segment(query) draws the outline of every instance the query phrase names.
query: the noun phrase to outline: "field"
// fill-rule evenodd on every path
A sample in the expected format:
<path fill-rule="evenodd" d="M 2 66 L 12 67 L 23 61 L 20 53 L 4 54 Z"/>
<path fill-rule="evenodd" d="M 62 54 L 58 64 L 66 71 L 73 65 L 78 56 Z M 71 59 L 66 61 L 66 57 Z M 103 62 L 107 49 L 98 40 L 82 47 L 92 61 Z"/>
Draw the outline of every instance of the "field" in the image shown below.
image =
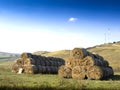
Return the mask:
<path fill-rule="evenodd" d="M 25 90 L 41 90 L 39 89 L 44 90 L 51 90 L 49 89 L 56 90 L 72 90 L 91 89 L 95 90 L 96 89 L 100 89 L 107 90 L 105 89 L 109 90 L 118 89 L 120 88 L 120 74 L 119 72 L 115 72 L 115 76 L 110 78 L 111 79 L 105 80 L 83 80 L 69 79 L 65 79 L 61 78 L 57 75 L 53 75 L 45 74 L 44 75 L 40 74 L 34 74 L 36 75 L 28 74 L 18 74 L 11 72 L 10 68 L 13 62 L 9 61 L 5 62 L 1 62 L 0 65 L 0 89 L 3 90 L 3 89 L 10 90 L 22 90 L 20 89 Z"/>
<path fill-rule="evenodd" d="M 105 58 L 105 59 L 109 61 L 110 66 L 112 66 L 115 72 L 114 75 L 114 77 L 112 77 L 107 80 L 87 80 L 89 79 L 83 80 L 69 79 L 65 79 L 61 78 L 56 74 L 34 74 L 36 75 L 30 74 L 18 74 L 11 72 L 11 66 L 14 62 L 13 60 L 9 60 L 5 58 L 0 58 L 0 90 L 36 90 L 72 90 L 92 90 L 90 89 L 95 90 L 97 89 L 102 90 L 119 90 L 120 88 L 120 45 L 118 44 L 108 44 L 110 45 L 99 46 L 87 49 L 91 52 L 99 54 Z M 52 52 L 48 52 L 46 53 L 42 52 L 43 54 L 41 55 L 50 56 L 54 56 L 64 58 L 65 60 L 69 57 L 70 51 L 71 50 L 61 50 L 63 51 Z M 36 52 L 36 54 L 38 53 L 39 55 L 39 52 Z"/>

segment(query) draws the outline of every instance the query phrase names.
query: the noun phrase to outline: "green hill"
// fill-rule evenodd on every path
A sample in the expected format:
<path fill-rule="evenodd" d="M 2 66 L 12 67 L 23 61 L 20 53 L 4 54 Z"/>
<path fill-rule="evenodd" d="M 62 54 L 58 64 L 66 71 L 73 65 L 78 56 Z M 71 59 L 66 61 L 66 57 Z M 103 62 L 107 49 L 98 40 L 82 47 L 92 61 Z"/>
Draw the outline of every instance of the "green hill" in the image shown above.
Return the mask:
<path fill-rule="evenodd" d="M 50 56 L 63 58 L 65 59 L 69 57 L 70 51 L 71 50 L 61 50 L 59 51 L 49 52 L 45 53 L 41 53 L 41 50 L 40 52 L 38 51 L 39 52 L 34 52 L 34 54 L 46 56 Z"/>
<path fill-rule="evenodd" d="M 10 60 L 8 61 L 13 60 L 21 55 L 13 53 L 1 52 L 0 52 L 0 62 L 3 61 L 7 61 Z"/>
<path fill-rule="evenodd" d="M 99 55 L 103 56 L 105 60 L 109 61 L 110 67 L 111 65 L 114 69 L 115 70 L 117 71 L 120 70 L 120 65 L 119 67 L 120 61 L 120 42 L 113 42 L 115 43 L 111 43 L 99 45 L 93 47 L 87 48 L 87 50 L 93 53 L 99 54 Z M 40 55 L 49 56 L 53 56 L 62 58 L 66 60 L 70 55 L 70 50 L 61 50 L 59 51 L 49 52 L 45 53 L 41 53 Z M 35 54 L 39 54 L 39 50 L 38 52 L 35 52 Z"/>

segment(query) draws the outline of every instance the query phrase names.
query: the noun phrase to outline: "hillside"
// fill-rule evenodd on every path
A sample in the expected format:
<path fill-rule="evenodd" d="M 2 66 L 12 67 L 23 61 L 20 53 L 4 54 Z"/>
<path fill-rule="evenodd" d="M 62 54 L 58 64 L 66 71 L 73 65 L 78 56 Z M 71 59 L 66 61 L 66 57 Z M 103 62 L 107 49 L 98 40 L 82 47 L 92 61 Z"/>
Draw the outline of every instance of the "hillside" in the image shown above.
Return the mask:
<path fill-rule="evenodd" d="M 43 55 L 51 52 L 45 51 L 37 51 L 35 52 L 34 53 L 34 54 L 39 55 Z"/>
<path fill-rule="evenodd" d="M 34 54 L 46 56 L 51 56 L 63 58 L 65 59 L 69 57 L 70 50 L 62 50 L 58 51 L 50 52 L 44 53 L 46 52 L 42 53 L 41 54 L 41 50 L 40 52 L 38 51 L 39 52 L 34 52 Z"/>
<path fill-rule="evenodd" d="M 4 52 L 0 52 L 0 63 L 2 61 L 13 60 L 21 55 L 18 54 L 12 53 L 10 53 Z"/>
<path fill-rule="evenodd" d="M 99 45 L 93 47 L 87 48 L 88 51 L 98 54 L 102 56 L 108 61 L 109 61 L 109 64 L 117 71 L 119 71 L 120 69 L 120 65 L 119 67 L 120 61 L 120 42 L 113 42 L 115 43 L 111 43 Z M 70 50 L 60 50 L 62 51 L 49 52 L 41 54 L 41 55 L 48 56 L 52 56 L 64 58 L 65 60 L 69 57 L 70 53 Z M 39 50 L 38 52 L 35 52 L 35 54 L 39 54 Z"/>
<path fill-rule="evenodd" d="M 117 70 L 120 70 L 120 65 L 119 67 L 120 61 L 120 43 L 111 43 L 109 44 L 97 46 L 93 48 L 88 49 L 88 51 L 96 53 L 104 57 L 105 59 L 109 61 L 110 65 L 114 67 L 116 71 Z"/>

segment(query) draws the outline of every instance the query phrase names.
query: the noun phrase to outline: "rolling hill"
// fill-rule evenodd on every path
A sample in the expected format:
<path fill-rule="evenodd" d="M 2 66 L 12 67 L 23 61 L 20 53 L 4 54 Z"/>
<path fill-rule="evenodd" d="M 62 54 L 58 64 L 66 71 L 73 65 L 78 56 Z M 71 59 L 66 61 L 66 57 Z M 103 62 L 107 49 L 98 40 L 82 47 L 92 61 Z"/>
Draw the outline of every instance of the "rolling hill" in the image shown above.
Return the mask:
<path fill-rule="evenodd" d="M 63 58 L 65 59 L 69 57 L 70 50 L 62 50 L 58 51 L 50 52 L 45 53 L 46 51 L 43 53 L 41 53 L 41 51 L 39 52 L 40 51 L 34 52 L 34 54 L 46 56 L 50 56 Z"/>
<path fill-rule="evenodd" d="M 13 60 L 21 55 L 18 54 L 12 53 L 10 53 L 4 52 L 0 52 L 0 61 L 4 61 Z"/>
<path fill-rule="evenodd" d="M 104 59 L 108 61 L 110 65 L 111 66 L 115 69 L 113 70 L 120 71 L 120 64 L 119 66 L 120 62 L 120 40 L 119 42 L 115 42 L 106 44 L 99 45 L 92 47 L 87 48 L 87 50 L 93 53 L 99 54 L 100 55 L 104 57 Z M 69 58 L 70 54 L 70 51 L 72 50 L 62 50 L 58 51 L 51 52 L 45 51 L 37 51 L 32 53 L 34 54 L 46 56 L 50 56 L 63 58 L 65 60 Z M 4 52 L 0 52 L 0 61 L 4 61 L 8 60 L 10 61 L 11 59 L 11 61 L 20 56 L 19 54 L 8 53 Z"/>
<path fill-rule="evenodd" d="M 111 66 L 115 69 L 113 70 L 120 71 L 120 65 L 119 67 L 120 61 L 120 42 L 114 42 L 112 43 L 104 44 L 95 46 L 93 47 L 87 48 L 87 50 L 93 53 L 99 54 L 100 55 L 104 57 L 104 59 L 108 61 L 110 65 Z M 66 60 L 70 55 L 70 51 L 72 50 L 60 50 L 62 51 L 57 51 L 44 53 L 40 53 L 41 55 L 48 56 L 53 56 L 62 58 Z M 34 52 L 34 54 L 39 54 L 39 50 L 38 52 Z"/>

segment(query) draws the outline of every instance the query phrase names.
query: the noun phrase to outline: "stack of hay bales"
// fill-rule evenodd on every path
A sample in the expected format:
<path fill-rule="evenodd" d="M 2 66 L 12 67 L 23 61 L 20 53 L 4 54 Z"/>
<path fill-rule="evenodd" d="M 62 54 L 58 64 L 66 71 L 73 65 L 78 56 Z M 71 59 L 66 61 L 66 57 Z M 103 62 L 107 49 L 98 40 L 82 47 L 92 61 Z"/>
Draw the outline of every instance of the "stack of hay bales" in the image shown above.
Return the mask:
<path fill-rule="evenodd" d="M 37 73 L 48 74 L 56 74 L 58 73 L 58 69 L 60 66 L 65 64 L 65 62 L 62 58 L 52 57 L 47 57 L 39 55 L 35 55 L 30 53 L 22 53 L 20 59 L 19 57 L 13 65 L 12 68 L 12 72 L 21 73 L 26 73 L 33 74 Z"/>
<path fill-rule="evenodd" d="M 75 48 L 71 51 L 70 56 L 68 60 L 66 60 L 65 65 L 61 66 L 58 71 L 59 76 L 65 78 L 71 78 L 84 79 L 88 78 L 89 79 L 93 79 L 98 80 L 108 78 L 114 74 L 112 67 L 110 67 L 108 62 L 107 60 L 103 60 L 105 59 L 101 56 L 97 54 L 93 54 L 93 53 L 87 51 L 86 49 L 82 48 Z"/>

